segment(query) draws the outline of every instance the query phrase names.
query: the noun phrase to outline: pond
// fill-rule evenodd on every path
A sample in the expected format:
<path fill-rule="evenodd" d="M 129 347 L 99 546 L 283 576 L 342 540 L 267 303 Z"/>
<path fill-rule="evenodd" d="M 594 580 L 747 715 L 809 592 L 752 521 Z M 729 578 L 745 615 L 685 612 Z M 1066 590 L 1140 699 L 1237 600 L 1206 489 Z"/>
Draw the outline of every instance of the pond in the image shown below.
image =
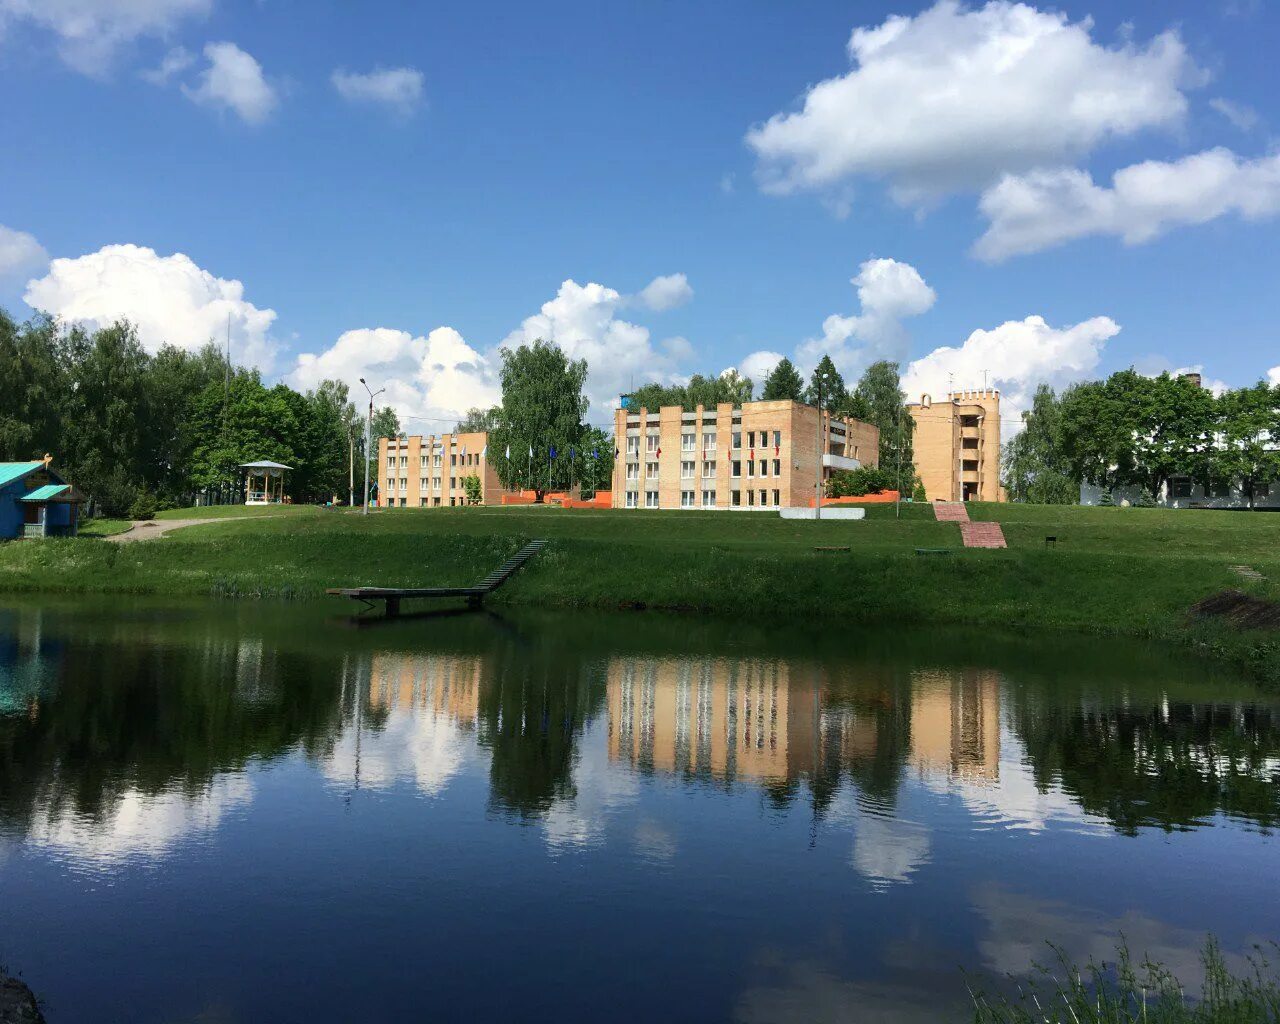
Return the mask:
<path fill-rule="evenodd" d="M 1280 704 L 1200 662 L 1141 647 L 1082 639 L 678 619 L 512 612 L 433 616 L 358 627 L 332 604 L 113 602 L 8 602 L 0 610 L 0 960 L 41 995 L 50 1023 L 471 1020 L 808 1022 L 966 1020 L 967 986 L 1000 987 L 1050 956 L 1049 941 L 1076 958 L 1111 957 L 1119 936 L 1195 981 L 1203 937 L 1215 933 L 1236 966 L 1256 943 L 1279 938 Z"/>

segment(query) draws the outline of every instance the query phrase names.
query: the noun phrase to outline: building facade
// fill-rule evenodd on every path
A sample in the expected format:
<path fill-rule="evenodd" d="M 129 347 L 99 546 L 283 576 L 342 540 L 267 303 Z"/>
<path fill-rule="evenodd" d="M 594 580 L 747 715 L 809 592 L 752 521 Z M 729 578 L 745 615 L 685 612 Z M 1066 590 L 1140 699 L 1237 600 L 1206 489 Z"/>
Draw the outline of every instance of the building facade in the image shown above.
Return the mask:
<path fill-rule="evenodd" d="M 487 432 L 449 434 L 380 439 L 378 450 L 378 492 L 375 504 L 379 507 L 444 507 L 466 505 L 465 478 L 475 475 L 481 482 L 481 504 L 499 504 L 502 486 L 487 456 Z"/>
<path fill-rule="evenodd" d="M 999 472 L 1001 444 L 999 390 L 988 389 L 950 393 L 944 401 L 933 401 L 929 395 L 923 395 L 919 402 L 907 404 L 914 426 L 913 442 L 916 471 L 930 501 L 1003 501 Z"/>
<path fill-rule="evenodd" d="M 721 405 L 687 411 L 676 405 L 654 411 L 620 409 L 615 412 L 615 461 L 612 496 L 613 508 L 758 510 L 812 505 L 819 472 L 824 480 L 834 471 L 878 465 L 879 430 L 870 424 L 822 413 L 820 430 L 818 410 L 798 402 L 783 400 Z"/>

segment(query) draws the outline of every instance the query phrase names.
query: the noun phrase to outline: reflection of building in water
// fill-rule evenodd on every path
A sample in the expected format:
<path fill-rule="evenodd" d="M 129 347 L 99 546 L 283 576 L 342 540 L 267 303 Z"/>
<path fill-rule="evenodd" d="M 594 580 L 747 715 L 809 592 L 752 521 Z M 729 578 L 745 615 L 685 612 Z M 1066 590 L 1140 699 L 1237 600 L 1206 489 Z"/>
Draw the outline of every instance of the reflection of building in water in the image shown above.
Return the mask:
<path fill-rule="evenodd" d="M 789 753 L 812 752 L 814 727 L 812 689 L 805 687 L 802 695 L 792 688 L 791 673 L 786 664 L 750 660 L 698 659 L 615 659 L 608 668 L 609 756 L 648 769 L 712 775 L 727 779 L 783 780 L 794 777 L 801 767 Z"/>
<path fill-rule="evenodd" d="M 63 656 L 61 643 L 44 636 L 41 611 L 27 613 L 6 609 L 0 616 L 0 714 L 26 714 L 33 717 L 38 714 L 41 698 L 50 695 L 56 684 L 57 671 Z"/>
<path fill-rule="evenodd" d="M 921 774 L 945 774 L 971 782 L 996 781 L 999 775 L 1000 735 L 1000 695 L 998 674 L 988 670 L 920 671 L 913 675 L 910 736 L 912 763 Z"/>
<path fill-rule="evenodd" d="M 460 724 L 473 725 L 478 717 L 480 690 L 483 668 L 482 658 L 474 656 L 403 654 L 380 653 L 372 657 L 368 688 L 370 707 L 383 709 L 424 710 L 438 715 L 442 714 Z"/>

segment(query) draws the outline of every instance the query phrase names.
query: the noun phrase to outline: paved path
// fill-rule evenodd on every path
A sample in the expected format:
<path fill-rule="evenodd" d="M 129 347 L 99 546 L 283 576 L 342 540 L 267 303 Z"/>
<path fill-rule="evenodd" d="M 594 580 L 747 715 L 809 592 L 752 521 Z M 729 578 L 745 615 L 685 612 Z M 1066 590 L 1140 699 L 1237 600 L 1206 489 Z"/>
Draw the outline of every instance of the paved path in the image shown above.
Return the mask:
<path fill-rule="evenodd" d="M 995 522 L 971 522 L 965 504 L 961 502 L 934 502 L 933 507 L 936 520 L 946 522 L 957 522 L 960 527 L 963 546 L 967 548 L 1005 548 L 1007 544 L 1000 524 Z"/>
<path fill-rule="evenodd" d="M 125 543 L 149 540 L 159 538 L 175 530 L 191 526 L 215 523 L 238 522 L 249 519 L 264 518 L 261 516 L 247 516 L 243 517 L 178 519 L 134 521 L 128 531 L 103 538 L 114 543 Z"/>

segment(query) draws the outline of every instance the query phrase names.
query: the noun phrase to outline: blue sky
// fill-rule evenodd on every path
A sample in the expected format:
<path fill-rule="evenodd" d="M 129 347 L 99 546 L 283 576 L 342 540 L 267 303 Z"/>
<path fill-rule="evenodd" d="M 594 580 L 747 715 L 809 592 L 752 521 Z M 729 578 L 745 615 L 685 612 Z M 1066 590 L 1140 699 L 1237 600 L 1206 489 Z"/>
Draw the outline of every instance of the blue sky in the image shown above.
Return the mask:
<path fill-rule="evenodd" d="M 910 361 L 1014 324 L 965 356 L 936 356 L 915 377 L 932 389 L 943 374 L 968 387 L 986 370 L 1015 402 L 1039 378 L 1062 384 L 1137 362 L 1142 369 L 1202 365 L 1208 377 L 1238 386 L 1279 365 L 1280 81 L 1268 43 L 1280 37 L 1280 14 L 1264 3 L 1067 3 L 1042 10 L 932 4 L 678 2 L 431 5 L 230 0 L 136 0 L 126 20 L 108 0 L 0 0 L 0 112 L 10 157 L 0 163 L 0 303 L 21 317 L 29 312 L 24 295 L 69 318 L 145 320 L 144 340 L 188 344 L 216 318 L 199 296 L 172 302 L 172 290 L 209 285 L 199 273 L 244 285 L 231 300 L 237 349 L 301 387 L 322 371 L 397 381 L 393 399 L 428 430 L 491 389 L 498 344 L 546 332 L 592 363 L 594 420 L 610 395 L 633 381 L 764 365 L 783 353 L 802 362 L 834 340 L 851 375 L 876 354 Z M 981 63 L 1048 30 L 1050 41 L 1035 63 L 1004 80 L 947 67 L 947 56 L 970 54 Z M 1112 194 L 1090 193 L 1078 208 L 1083 173 L 1109 193 L 1112 173 L 1145 161 L 1166 163 L 1156 198 L 1146 178 Z M 820 81 L 863 74 L 822 113 L 800 114 Z M 635 297 L 655 276 L 685 274 L 662 311 Z M 849 35 L 899 25 L 883 49 L 873 41 L 852 61 Z M 401 77 L 358 80 L 344 97 L 333 73 L 399 69 Z M 561 293 L 561 308 L 525 324 L 570 281 L 604 293 Z M 1000 236 L 981 259 L 972 249 L 1001 210 Z M 105 246 L 134 245 L 124 270 L 100 255 Z M 771 134 L 747 137 L 771 118 L 794 118 Z M 1089 95 L 1097 80 L 1114 75 L 1107 98 Z M 1180 165 L 1189 156 L 1217 151 L 1206 167 Z M 983 109 L 1024 97 L 1014 114 Z M 954 86 L 959 107 L 932 101 Z M 48 258 L 76 261 L 54 274 Z"/>

